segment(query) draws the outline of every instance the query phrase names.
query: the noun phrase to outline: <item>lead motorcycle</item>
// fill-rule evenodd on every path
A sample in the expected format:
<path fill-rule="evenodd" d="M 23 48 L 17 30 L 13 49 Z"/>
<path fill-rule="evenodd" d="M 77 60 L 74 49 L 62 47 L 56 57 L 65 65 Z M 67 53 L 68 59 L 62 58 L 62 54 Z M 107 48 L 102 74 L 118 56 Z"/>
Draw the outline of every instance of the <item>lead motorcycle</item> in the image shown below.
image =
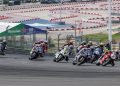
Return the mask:
<path fill-rule="evenodd" d="M 109 51 L 110 52 L 106 52 L 103 56 L 100 57 L 96 63 L 97 66 L 103 65 L 101 66 L 107 66 L 108 64 L 112 64 L 110 65 L 115 66 L 114 60 L 115 58 L 115 56 L 113 52 Z"/>
<path fill-rule="evenodd" d="M 41 46 L 35 46 L 33 49 L 32 51 L 31 49 L 29 61 L 30 60 L 36 59 L 40 57 L 44 57 L 43 51 L 43 47 Z"/>

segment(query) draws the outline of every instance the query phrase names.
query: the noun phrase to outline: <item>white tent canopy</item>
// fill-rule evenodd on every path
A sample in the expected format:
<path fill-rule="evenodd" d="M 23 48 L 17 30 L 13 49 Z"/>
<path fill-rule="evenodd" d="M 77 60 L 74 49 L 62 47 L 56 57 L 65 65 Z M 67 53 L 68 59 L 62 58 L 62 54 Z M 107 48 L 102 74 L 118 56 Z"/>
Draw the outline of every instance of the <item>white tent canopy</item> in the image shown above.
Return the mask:
<path fill-rule="evenodd" d="M 4 22 L 0 22 L 0 33 L 1 33 L 7 30 L 8 29 L 9 29 L 16 26 L 20 24 L 21 23 L 10 23 Z"/>

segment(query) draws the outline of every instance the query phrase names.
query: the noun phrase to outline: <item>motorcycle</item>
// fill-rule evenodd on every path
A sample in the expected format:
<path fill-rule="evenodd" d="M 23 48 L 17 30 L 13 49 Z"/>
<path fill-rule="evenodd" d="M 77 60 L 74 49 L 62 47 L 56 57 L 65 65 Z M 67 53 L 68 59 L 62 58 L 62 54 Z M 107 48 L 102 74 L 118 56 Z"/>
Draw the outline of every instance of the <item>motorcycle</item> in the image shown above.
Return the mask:
<path fill-rule="evenodd" d="M 77 65 L 76 64 L 80 66 L 81 65 L 84 63 L 89 62 L 90 64 L 90 60 L 92 56 L 88 54 L 88 49 L 87 48 L 83 48 L 83 49 L 79 51 L 76 55 L 74 60 L 73 61 L 73 65 Z"/>
<path fill-rule="evenodd" d="M 108 64 L 112 64 L 110 65 L 115 66 L 114 60 L 115 58 L 114 53 L 112 53 L 111 51 L 104 54 L 104 55 L 99 58 L 96 64 L 98 66 L 102 65 L 103 66 L 107 66 Z"/>
<path fill-rule="evenodd" d="M 98 48 L 96 48 L 93 52 L 92 57 L 90 61 L 90 63 L 94 63 L 96 61 L 101 57 L 102 53 L 100 49 Z"/>
<path fill-rule="evenodd" d="M 44 49 L 40 46 L 36 46 L 30 53 L 30 57 L 29 60 L 37 59 L 39 57 L 44 57 L 43 50 Z"/>
<path fill-rule="evenodd" d="M 5 55 L 6 46 L 4 50 L 3 51 L 3 47 L 1 43 L 0 45 L 0 55 Z"/>
<path fill-rule="evenodd" d="M 75 64 L 80 65 L 86 62 L 86 56 L 79 54 L 77 55 L 76 55 L 74 60 L 73 61 L 73 65 L 77 65 Z"/>
<path fill-rule="evenodd" d="M 67 52 L 64 51 L 64 49 L 61 50 L 56 52 L 55 54 L 55 58 L 53 60 L 54 62 L 58 62 L 64 60 L 68 61 L 68 57 L 67 59 L 68 55 Z"/>
<path fill-rule="evenodd" d="M 115 56 L 116 56 L 115 60 L 118 61 L 120 61 L 120 51 L 116 50 L 118 51 L 115 51 Z"/>

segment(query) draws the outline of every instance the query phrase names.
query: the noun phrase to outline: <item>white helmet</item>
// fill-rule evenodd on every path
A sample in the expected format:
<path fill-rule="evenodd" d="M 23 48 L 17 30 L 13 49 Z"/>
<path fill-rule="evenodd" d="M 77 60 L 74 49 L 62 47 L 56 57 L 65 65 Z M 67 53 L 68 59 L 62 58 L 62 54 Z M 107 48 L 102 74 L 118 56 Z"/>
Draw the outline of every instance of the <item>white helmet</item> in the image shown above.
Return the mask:
<path fill-rule="evenodd" d="M 3 42 L 6 42 L 6 40 L 3 40 Z"/>

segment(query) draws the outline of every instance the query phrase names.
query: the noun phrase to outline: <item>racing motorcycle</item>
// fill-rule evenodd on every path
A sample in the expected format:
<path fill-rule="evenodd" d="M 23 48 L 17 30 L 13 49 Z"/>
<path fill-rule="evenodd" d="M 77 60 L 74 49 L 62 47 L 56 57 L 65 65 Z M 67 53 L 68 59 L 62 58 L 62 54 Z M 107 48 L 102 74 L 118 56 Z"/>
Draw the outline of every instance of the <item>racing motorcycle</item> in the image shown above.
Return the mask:
<path fill-rule="evenodd" d="M 91 57 L 90 63 L 93 63 L 97 61 L 101 56 L 102 55 L 102 51 L 99 49 L 101 48 L 97 48 L 93 51 L 92 55 L 92 59 Z"/>
<path fill-rule="evenodd" d="M 115 52 L 116 59 L 114 60 L 119 61 L 120 61 L 120 51 L 118 50 L 116 51 Z"/>
<path fill-rule="evenodd" d="M 91 57 L 92 56 L 87 53 L 88 51 L 88 49 L 87 48 L 83 48 L 83 49 L 79 51 L 76 55 L 74 60 L 73 61 L 73 65 L 77 65 L 76 64 L 80 66 L 81 65 L 87 62 L 90 62 Z"/>
<path fill-rule="evenodd" d="M 5 55 L 6 46 L 4 50 L 3 47 L 1 43 L 0 44 L 0 55 Z"/>
<path fill-rule="evenodd" d="M 61 50 L 56 52 L 55 55 L 54 59 L 53 60 L 54 62 L 58 62 L 64 60 L 68 61 L 68 56 L 67 52 L 63 49 Z"/>
<path fill-rule="evenodd" d="M 30 56 L 29 60 L 37 59 L 39 57 L 44 57 L 43 50 L 44 49 L 40 46 L 35 46 L 33 49 L 32 51 L 31 49 Z"/>
<path fill-rule="evenodd" d="M 115 59 L 114 52 L 113 54 L 110 50 L 109 52 L 107 52 L 102 56 L 100 57 L 96 63 L 97 66 L 103 65 L 101 66 L 107 66 L 108 64 L 112 64 L 110 65 L 115 66 L 114 59 Z"/>

